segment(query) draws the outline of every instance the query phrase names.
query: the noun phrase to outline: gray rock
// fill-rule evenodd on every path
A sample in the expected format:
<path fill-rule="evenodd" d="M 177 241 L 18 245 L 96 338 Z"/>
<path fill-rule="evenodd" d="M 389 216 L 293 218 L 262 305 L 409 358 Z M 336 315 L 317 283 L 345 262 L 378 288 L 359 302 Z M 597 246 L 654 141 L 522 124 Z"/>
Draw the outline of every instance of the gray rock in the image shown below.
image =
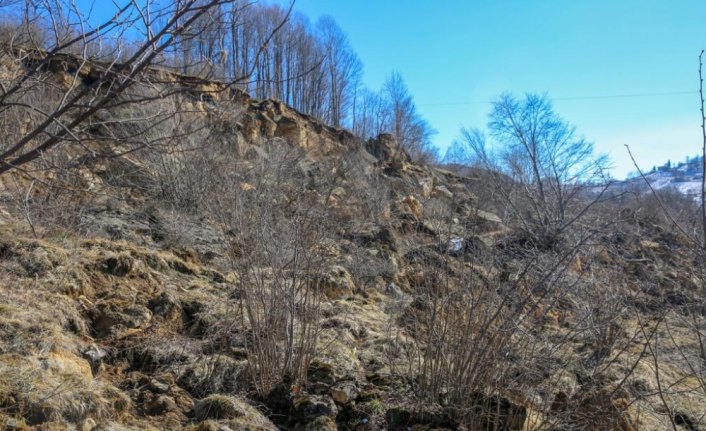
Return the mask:
<path fill-rule="evenodd" d="M 152 392 L 156 393 L 161 394 L 167 393 L 169 391 L 170 387 L 167 383 L 161 382 L 155 379 L 151 379 L 149 384 L 149 388 Z"/>
<path fill-rule="evenodd" d="M 330 393 L 331 397 L 337 404 L 341 405 L 345 405 L 350 403 L 357 397 L 358 393 L 358 389 L 353 381 L 345 381 L 337 384 L 331 388 Z"/>
<path fill-rule="evenodd" d="M 404 298 L 405 294 L 404 293 L 395 283 L 391 282 L 390 282 L 385 289 L 385 293 L 390 296 L 396 299 L 400 299 Z"/>
<path fill-rule="evenodd" d="M 445 197 L 449 199 L 453 199 L 453 193 L 444 185 L 439 185 L 434 188 L 434 193 L 441 196 Z"/>
<path fill-rule="evenodd" d="M 99 373 L 101 365 L 103 360 L 107 355 L 106 351 L 96 346 L 92 346 L 82 351 L 82 356 L 90 363 L 93 376 L 95 376 Z"/>

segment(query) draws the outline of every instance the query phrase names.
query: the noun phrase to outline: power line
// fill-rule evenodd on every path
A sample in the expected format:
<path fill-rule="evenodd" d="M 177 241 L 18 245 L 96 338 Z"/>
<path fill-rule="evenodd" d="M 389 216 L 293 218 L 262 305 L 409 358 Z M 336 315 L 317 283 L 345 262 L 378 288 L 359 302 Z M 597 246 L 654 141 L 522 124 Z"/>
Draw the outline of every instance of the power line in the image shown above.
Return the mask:
<path fill-rule="evenodd" d="M 640 98 L 644 97 L 665 96 L 682 95 L 693 94 L 698 94 L 698 91 L 674 91 L 672 92 L 642 93 L 630 94 L 605 95 L 589 96 L 577 96 L 573 97 L 553 98 L 553 100 L 578 100 L 601 99 L 629 98 Z"/>
<path fill-rule="evenodd" d="M 592 96 L 578 96 L 556 97 L 552 97 L 551 100 L 556 101 L 585 100 L 615 99 L 654 97 L 683 95 L 693 95 L 698 94 L 698 91 L 673 91 L 671 92 L 636 93 L 628 94 L 598 95 Z M 489 104 L 493 103 L 493 101 L 469 101 L 467 102 L 453 102 L 431 103 L 423 103 L 417 105 L 419 106 L 461 106 L 466 105 Z"/>

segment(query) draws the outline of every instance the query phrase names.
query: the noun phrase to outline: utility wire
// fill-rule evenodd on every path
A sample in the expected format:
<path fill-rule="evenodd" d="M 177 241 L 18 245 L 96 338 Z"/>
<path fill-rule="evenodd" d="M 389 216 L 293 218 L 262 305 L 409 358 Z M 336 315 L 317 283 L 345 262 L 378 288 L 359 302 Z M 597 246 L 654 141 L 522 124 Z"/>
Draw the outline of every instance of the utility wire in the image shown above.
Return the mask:
<path fill-rule="evenodd" d="M 698 91 L 675 91 L 671 92 L 640 93 L 628 94 L 603 95 L 589 96 L 552 97 L 551 101 L 587 100 L 614 99 L 639 98 L 664 96 L 687 95 L 693 95 L 698 94 Z M 417 105 L 419 106 L 461 106 L 466 105 L 489 104 L 493 103 L 493 101 L 469 101 L 467 102 L 457 102 L 435 103 L 423 103 Z"/>

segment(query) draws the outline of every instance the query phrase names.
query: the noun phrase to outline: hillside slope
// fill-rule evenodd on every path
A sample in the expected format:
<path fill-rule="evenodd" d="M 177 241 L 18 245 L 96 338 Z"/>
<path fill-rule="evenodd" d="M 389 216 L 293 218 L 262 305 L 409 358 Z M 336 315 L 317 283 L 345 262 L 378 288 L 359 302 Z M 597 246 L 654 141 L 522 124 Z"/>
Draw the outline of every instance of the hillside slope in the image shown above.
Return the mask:
<path fill-rule="evenodd" d="M 86 140 L 84 148 L 63 147 L 47 167 L 43 159 L 27 172 L 13 171 L 0 179 L 0 422 L 5 429 L 168 430 L 307 429 L 624 430 L 705 429 L 706 393 L 701 355 L 704 317 L 702 265 L 689 239 L 637 202 L 599 204 L 551 244 L 542 244 L 506 217 L 504 194 L 489 187 L 489 173 L 475 172 L 470 177 L 413 163 L 388 134 L 366 141 L 299 113 L 278 101 L 255 101 L 241 93 L 195 87 L 190 94 L 157 99 L 141 109 L 148 111 L 179 105 L 162 129 L 145 128 L 144 120 L 122 120 L 140 133 L 164 134 L 166 143 L 127 151 Z M 104 135 L 126 133 L 109 123 Z M 162 75 L 158 85 L 167 88 L 175 82 Z M 181 126 L 189 133 L 172 133 Z"/>

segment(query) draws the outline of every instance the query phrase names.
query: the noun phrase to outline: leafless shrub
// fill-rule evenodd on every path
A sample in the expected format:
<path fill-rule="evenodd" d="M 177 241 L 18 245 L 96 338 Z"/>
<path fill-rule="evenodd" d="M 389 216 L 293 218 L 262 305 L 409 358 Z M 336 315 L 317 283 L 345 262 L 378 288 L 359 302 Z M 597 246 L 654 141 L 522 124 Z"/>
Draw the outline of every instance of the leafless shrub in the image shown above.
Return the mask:
<path fill-rule="evenodd" d="M 235 166 L 215 183 L 223 194 L 221 200 L 211 202 L 211 211 L 223 227 L 227 239 L 226 248 L 232 268 L 238 275 L 237 287 L 231 298 L 240 327 L 248 330 L 241 340 L 251 365 L 254 384 L 259 394 L 265 394 L 287 375 L 297 383 L 304 382 L 308 366 L 316 351 L 321 294 L 318 290 L 316 281 L 322 272 L 325 262 L 316 250 L 320 241 L 327 236 L 330 215 L 316 193 L 310 190 L 309 178 L 297 173 L 301 157 L 300 150 L 287 145 L 272 143 L 268 155 L 269 160 L 248 166 Z"/>
<path fill-rule="evenodd" d="M 472 156 L 488 173 L 498 191 L 504 194 L 504 200 L 514 221 L 536 236 L 540 242 L 552 241 L 587 208 L 584 201 L 586 188 L 605 185 L 603 174 L 607 164 L 607 157 L 594 155 L 593 144 L 578 136 L 574 127 L 555 113 L 547 96 L 528 95 L 521 101 L 508 94 L 504 94 L 494 101 L 488 127 L 492 142 L 479 129 L 463 130 L 463 142 L 468 148 L 464 153 Z"/>

